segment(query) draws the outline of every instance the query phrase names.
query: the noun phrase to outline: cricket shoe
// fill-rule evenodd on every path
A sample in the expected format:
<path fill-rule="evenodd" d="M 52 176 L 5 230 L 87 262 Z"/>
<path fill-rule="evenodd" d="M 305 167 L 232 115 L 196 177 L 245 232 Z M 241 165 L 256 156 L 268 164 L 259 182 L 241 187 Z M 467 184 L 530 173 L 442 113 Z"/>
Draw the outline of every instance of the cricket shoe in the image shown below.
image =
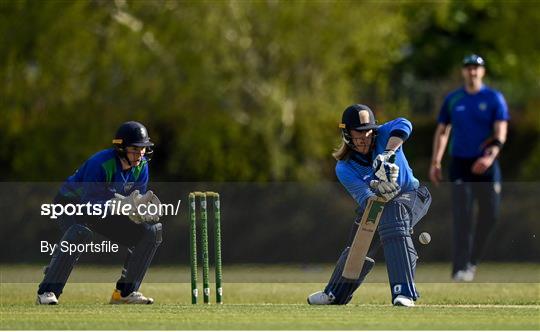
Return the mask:
<path fill-rule="evenodd" d="M 153 304 L 154 302 L 153 298 L 149 298 L 145 297 L 142 293 L 136 291 L 129 294 L 128 296 L 124 297 L 121 296 L 121 292 L 119 290 L 115 289 L 111 297 L 110 304 Z"/>
<path fill-rule="evenodd" d="M 468 266 L 467 271 L 471 274 L 473 279 L 474 279 L 476 272 L 477 268 L 476 265 L 468 264 Z"/>
<path fill-rule="evenodd" d="M 313 305 L 329 305 L 333 303 L 335 299 L 335 297 L 331 294 L 329 295 L 322 291 L 319 291 L 308 296 L 307 300 L 308 304 Z"/>
<path fill-rule="evenodd" d="M 415 306 L 414 300 L 410 298 L 406 297 L 402 295 L 399 295 L 394 299 L 393 304 L 394 306 L 398 306 L 411 307 Z"/>
<path fill-rule="evenodd" d="M 56 305 L 58 304 L 58 300 L 56 296 L 53 292 L 44 292 L 43 294 L 39 294 L 37 295 L 36 304 L 41 305 Z"/>
<path fill-rule="evenodd" d="M 456 272 L 453 276 L 453 280 L 459 282 L 470 282 L 474 280 L 474 277 L 475 273 L 473 270 L 469 269 L 465 270 L 460 270 Z"/>

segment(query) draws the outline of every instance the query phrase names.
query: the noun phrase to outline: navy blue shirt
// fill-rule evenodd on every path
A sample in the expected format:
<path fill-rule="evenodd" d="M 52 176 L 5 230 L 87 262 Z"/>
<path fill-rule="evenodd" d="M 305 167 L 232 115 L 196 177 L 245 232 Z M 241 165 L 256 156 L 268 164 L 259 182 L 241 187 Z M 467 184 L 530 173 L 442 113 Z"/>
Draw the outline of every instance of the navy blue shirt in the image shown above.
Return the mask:
<path fill-rule="evenodd" d="M 360 163 L 353 158 L 345 160 L 339 160 L 336 165 L 336 174 L 339 180 L 359 205 L 360 207 L 364 208 L 368 198 L 375 195 L 369 186 L 370 181 L 374 179 L 372 164 L 372 160 L 367 164 Z M 412 133 L 412 124 L 406 119 L 402 118 L 398 118 L 382 125 L 378 130 L 372 157 L 373 158 L 384 151 L 388 141 L 393 131 L 399 131 L 406 134 L 406 138 Z M 401 188 L 402 192 L 410 191 L 419 187 L 419 181 L 415 178 L 406 158 L 401 145 L 396 151 L 396 158 L 395 162 L 399 167 L 399 173 L 397 181 Z"/>
<path fill-rule="evenodd" d="M 483 144 L 493 135 L 493 126 L 495 121 L 507 121 L 509 117 L 507 104 L 502 94 L 498 91 L 490 88 L 484 85 L 478 93 L 474 94 L 468 94 L 463 87 L 450 93 L 445 99 L 440 111 L 438 119 L 438 123 L 452 125 L 450 151 L 450 155 L 454 157 L 467 158 L 475 158 L 481 156 L 484 148 Z"/>
<path fill-rule="evenodd" d="M 60 190 L 60 194 L 68 199 L 83 203 L 102 203 L 114 197 L 115 192 L 125 196 L 137 189 L 142 195 L 146 192 L 149 176 L 147 160 L 144 157 L 139 166 L 133 167 L 127 171 L 123 171 L 120 160 L 117 156 L 114 149 L 110 148 L 97 153 L 84 162 L 78 170 L 66 180 Z"/>

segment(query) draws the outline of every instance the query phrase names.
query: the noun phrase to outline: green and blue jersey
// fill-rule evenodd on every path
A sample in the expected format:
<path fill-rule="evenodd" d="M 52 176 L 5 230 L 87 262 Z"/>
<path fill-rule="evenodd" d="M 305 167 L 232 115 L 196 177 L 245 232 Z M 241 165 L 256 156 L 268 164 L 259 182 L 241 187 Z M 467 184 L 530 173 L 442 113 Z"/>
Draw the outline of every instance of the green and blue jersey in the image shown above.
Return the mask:
<path fill-rule="evenodd" d="M 135 190 L 139 190 L 142 194 L 146 192 L 149 176 L 147 160 L 143 157 L 143 161 L 139 165 L 123 172 L 121 163 L 114 149 L 110 148 L 96 153 L 83 163 L 79 169 L 67 179 L 61 188 L 59 194 L 66 199 L 82 203 L 102 203 L 114 197 L 115 192 L 116 193 L 126 196 Z"/>
<path fill-rule="evenodd" d="M 474 94 L 467 93 L 465 89 L 461 88 L 450 93 L 445 99 L 440 111 L 438 118 L 438 123 L 452 126 L 450 152 L 450 156 L 461 158 L 474 158 L 482 156 L 485 142 L 493 135 L 493 126 L 495 121 L 505 121 L 509 120 L 508 108 L 505 99 L 501 93 L 484 85 L 478 93 Z"/>
<path fill-rule="evenodd" d="M 388 141 L 391 136 L 397 136 L 405 140 L 409 137 L 412 132 L 412 124 L 406 118 L 398 118 L 380 126 L 377 133 L 372 154 L 367 158 L 356 152 L 352 151 L 351 157 L 345 160 L 338 160 L 336 167 L 336 174 L 339 180 L 359 205 L 361 208 L 365 208 L 366 200 L 371 196 L 375 196 L 369 185 L 371 180 L 375 179 L 372 166 L 373 158 L 382 153 L 385 149 Z M 399 175 L 397 181 L 403 192 L 411 191 L 419 187 L 419 181 L 415 178 L 406 158 L 403 150 L 403 146 L 400 146 L 395 153 L 396 158 L 395 162 L 399 167 Z"/>

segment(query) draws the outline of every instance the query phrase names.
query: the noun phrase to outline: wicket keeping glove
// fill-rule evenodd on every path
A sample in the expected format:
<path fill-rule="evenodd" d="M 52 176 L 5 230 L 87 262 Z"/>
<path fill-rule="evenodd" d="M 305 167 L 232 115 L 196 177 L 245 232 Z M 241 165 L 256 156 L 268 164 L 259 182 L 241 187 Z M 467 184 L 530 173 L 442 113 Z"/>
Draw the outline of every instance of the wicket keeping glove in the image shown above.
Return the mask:
<path fill-rule="evenodd" d="M 161 207 L 161 203 L 158 197 L 149 189 L 145 194 L 139 197 L 139 201 L 135 203 L 142 204 L 146 204 L 146 213 L 141 216 L 144 222 L 155 222 L 159 221 L 159 220 L 162 215 Z M 148 209 L 151 204 L 156 208 L 151 211 L 156 213 L 152 214 L 149 213 Z"/>
<path fill-rule="evenodd" d="M 386 182 L 375 180 L 370 181 L 370 186 L 373 192 L 378 196 L 383 198 L 387 201 L 388 201 L 392 199 L 399 194 L 400 190 L 401 190 L 400 186 L 395 183 L 390 182 Z"/>
<path fill-rule="evenodd" d="M 115 197 L 110 200 L 118 202 L 121 211 L 124 211 L 124 206 L 129 206 L 129 210 L 127 210 L 128 215 L 129 219 L 138 224 L 143 222 L 143 218 L 138 212 L 137 208 L 137 204 L 140 200 L 141 194 L 140 196 L 139 190 L 135 190 L 128 196 L 124 196 L 115 192 Z"/>
<path fill-rule="evenodd" d="M 377 156 L 374 160 L 372 166 L 374 170 L 374 175 L 377 180 L 384 182 L 391 182 L 397 185 L 397 181 L 399 174 L 399 167 L 394 163 L 395 159 L 395 152 L 392 150 L 386 150 Z"/>
<path fill-rule="evenodd" d="M 162 215 L 160 209 L 161 203 L 157 196 L 150 190 L 143 195 L 139 194 L 139 190 L 135 190 L 128 196 L 124 196 L 117 193 L 116 192 L 114 200 L 118 201 L 121 207 L 125 205 L 129 204 L 130 208 L 128 212 L 128 217 L 134 222 L 138 224 L 142 222 L 150 223 L 159 221 L 159 220 Z M 155 205 L 156 214 L 150 214 L 148 210 L 150 205 Z M 141 205 L 146 205 L 142 208 Z"/>

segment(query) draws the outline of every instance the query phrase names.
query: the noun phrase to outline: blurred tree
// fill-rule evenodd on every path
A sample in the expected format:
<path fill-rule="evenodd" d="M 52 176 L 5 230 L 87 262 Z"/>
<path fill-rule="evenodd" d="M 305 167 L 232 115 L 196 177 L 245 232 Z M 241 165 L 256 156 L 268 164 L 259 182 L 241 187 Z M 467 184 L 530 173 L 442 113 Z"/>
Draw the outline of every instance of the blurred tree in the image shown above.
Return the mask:
<path fill-rule="evenodd" d="M 464 53 L 477 50 L 488 58 L 490 76 L 508 97 L 516 119 L 524 118 L 522 125 L 534 123 L 533 131 L 538 133 L 539 78 L 538 40 L 529 32 L 538 30 L 539 6 L 526 2 L 475 1 L 409 2 L 398 4 L 390 2 L 324 1 L 202 1 L 198 2 L 101 0 L 75 1 L 0 1 L 0 40 L 5 46 L 0 54 L 0 168 L 3 180 L 62 180 L 92 153 L 109 145 L 112 134 L 121 122 L 132 119 L 144 122 L 158 145 L 153 164 L 153 178 L 162 180 L 251 181 L 333 179 L 333 162 L 329 154 L 339 142 L 337 126 L 342 109 L 353 102 L 363 102 L 373 106 L 381 122 L 398 115 L 412 116 L 418 126 L 432 126 L 432 122 L 421 124 L 426 114 L 432 115 L 443 94 L 459 80 L 452 73 Z M 422 146 L 409 146 L 415 159 L 423 156 L 426 137 L 421 137 Z M 421 136 L 429 131 L 419 127 Z"/>
<path fill-rule="evenodd" d="M 431 79 L 438 80 L 452 76 L 454 81 L 460 81 L 457 70 L 464 55 L 475 52 L 481 54 L 487 60 L 488 78 L 502 89 L 509 100 L 520 112 L 531 113 L 531 109 L 526 106 L 531 98 L 537 100 L 540 96 L 540 83 L 537 79 L 540 75 L 540 39 L 531 37 L 531 31 L 538 31 L 540 27 L 540 7 L 537 3 L 529 1 L 513 1 L 509 2 L 494 0 L 488 1 L 446 1 L 422 3 L 410 3 L 403 8 L 408 18 L 411 41 L 406 48 L 408 54 L 396 68 L 396 74 L 400 76 L 405 86 L 412 86 L 419 80 Z"/>
<path fill-rule="evenodd" d="M 416 176 L 422 179 L 427 174 L 435 116 L 444 95 L 461 83 L 459 68 L 462 56 L 475 51 L 487 58 L 489 84 L 503 91 L 509 102 L 512 116 L 510 138 L 501 157 L 506 179 L 537 181 L 540 164 L 540 40 L 534 33 L 540 30 L 540 6 L 535 2 L 494 0 L 413 2 L 365 1 L 168 1 L 82 0 L 70 1 L 0 0 L 0 181 L 42 181 L 63 180 L 92 153 L 110 146 L 112 135 L 121 122 L 133 119 L 146 124 L 157 147 L 151 166 L 152 180 L 181 181 L 301 181 L 334 180 L 334 162 L 329 153 L 341 142 L 337 127 L 343 108 L 358 101 L 373 106 L 380 123 L 396 116 L 410 116 L 416 129 L 405 147 Z M 296 193 L 288 194 L 281 188 L 268 197 L 282 200 L 286 211 L 294 216 L 246 227 L 244 219 L 232 217 L 228 234 L 250 235 L 253 243 L 275 244 L 276 235 L 284 242 L 297 244 L 296 258 L 284 249 L 281 253 L 294 260 L 301 256 L 299 233 L 309 240 L 322 229 L 309 215 L 285 206 Z M 7 200 L 1 201 L 12 214 L 11 220 L 25 221 L 21 237 L 11 237 L 0 243 L 30 243 L 50 227 L 32 214 L 36 210 L 15 208 Z M 510 227 L 503 235 L 511 247 L 513 239 L 536 233 L 533 211 L 510 202 L 505 219 L 522 221 L 520 228 Z M 322 221 L 335 218 L 346 228 L 348 221 L 309 196 L 305 190 L 301 190 L 310 211 Z M 516 188 L 508 199 L 530 195 L 535 184 Z M 343 199 L 331 206 L 342 212 L 352 203 L 339 185 Z M 531 259 L 535 242 L 530 239 L 519 248 Z M 441 234 L 447 234 L 443 215 L 433 224 Z M 497 246 L 506 258 L 509 246 Z M 432 211 L 441 211 L 447 199 L 434 202 L 442 205 Z M 172 184 L 172 195 L 178 195 L 177 186 Z M 230 209 L 230 213 L 246 213 L 241 209 Z M 252 257 L 262 257 L 260 252 L 252 251 Z M 257 210 L 270 220 L 273 215 Z M 14 193 L 8 185 L 3 193 Z M 336 236 L 329 241 L 344 241 Z M 246 254 L 238 247 L 240 257 Z M 322 191 L 316 187 L 312 194 Z"/>
<path fill-rule="evenodd" d="M 131 117 L 145 122 L 158 143 L 156 165 L 162 178 L 182 180 L 265 180 L 312 179 L 323 173 L 333 144 L 337 144 L 338 136 L 335 127 L 344 106 L 360 99 L 384 104 L 388 94 L 387 73 L 399 55 L 399 46 L 406 39 L 402 15 L 390 13 L 391 4 L 344 2 L 339 3 L 298 1 L 293 3 L 225 1 L 221 2 L 130 2 L 118 1 L 37 2 L 25 1 L 2 4 L 3 31 L 15 31 L 12 38 L 7 34 L 8 53 L 3 56 L 3 75 L 7 88 L 2 92 L 5 103 L 2 159 L 6 164 L 6 178 L 31 179 L 60 179 L 70 173 L 89 153 L 108 144 L 115 126 Z"/>

